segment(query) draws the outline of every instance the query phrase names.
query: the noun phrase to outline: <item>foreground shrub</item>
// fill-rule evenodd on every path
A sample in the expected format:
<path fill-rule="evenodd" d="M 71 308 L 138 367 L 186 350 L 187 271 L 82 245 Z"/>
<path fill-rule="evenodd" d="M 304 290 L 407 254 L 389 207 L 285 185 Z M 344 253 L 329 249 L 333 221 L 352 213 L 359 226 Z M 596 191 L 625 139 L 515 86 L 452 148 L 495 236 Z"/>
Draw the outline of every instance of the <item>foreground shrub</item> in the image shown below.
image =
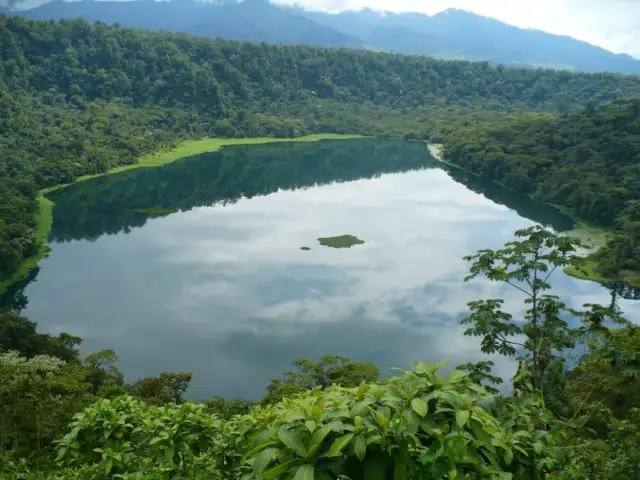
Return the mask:
<path fill-rule="evenodd" d="M 437 367 L 418 363 L 414 369 L 382 383 L 363 383 L 357 388 L 334 387 L 312 390 L 296 398 L 286 399 L 273 406 L 255 407 L 247 414 L 224 420 L 206 412 L 205 407 L 190 403 L 159 407 L 128 397 L 99 401 L 76 416 L 70 430 L 59 443 L 58 454 L 61 468 L 74 468 L 78 478 L 119 478 L 322 479 L 348 478 L 354 480 L 443 478 L 538 479 L 560 466 L 565 460 L 556 445 L 556 437 L 532 394 L 511 403 L 512 415 L 508 425 L 503 425 L 479 404 L 490 396 L 458 369 L 443 377 L 436 374 Z"/>

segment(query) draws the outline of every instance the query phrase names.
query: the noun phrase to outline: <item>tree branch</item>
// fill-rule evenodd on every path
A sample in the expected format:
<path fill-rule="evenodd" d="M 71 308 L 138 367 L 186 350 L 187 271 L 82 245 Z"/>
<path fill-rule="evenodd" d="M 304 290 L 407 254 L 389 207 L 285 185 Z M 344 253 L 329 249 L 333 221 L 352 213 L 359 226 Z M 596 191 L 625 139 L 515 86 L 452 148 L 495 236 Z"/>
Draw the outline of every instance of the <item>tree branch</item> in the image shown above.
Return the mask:
<path fill-rule="evenodd" d="M 532 293 L 528 292 L 522 288 L 517 285 L 514 284 L 507 280 L 504 282 L 515 288 L 519 290 L 524 293 L 530 297 L 532 297 Z"/>
<path fill-rule="evenodd" d="M 544 283 L 546 283 L 549 278 L 554 272 L 557 269 L 558 265 L 555 265 L 550 271 L 547 275 L 544 280 Z"/>
<path fill-rule="evenodd" d="M 525 346 L 524 344 L 517 342 L 510 341 L 506 339 L 503 335 L 496 332 L 494 334 L 498 340 L 500 340 L 503 342 L 513 345 L 515 345 L 523 347 Z"/>

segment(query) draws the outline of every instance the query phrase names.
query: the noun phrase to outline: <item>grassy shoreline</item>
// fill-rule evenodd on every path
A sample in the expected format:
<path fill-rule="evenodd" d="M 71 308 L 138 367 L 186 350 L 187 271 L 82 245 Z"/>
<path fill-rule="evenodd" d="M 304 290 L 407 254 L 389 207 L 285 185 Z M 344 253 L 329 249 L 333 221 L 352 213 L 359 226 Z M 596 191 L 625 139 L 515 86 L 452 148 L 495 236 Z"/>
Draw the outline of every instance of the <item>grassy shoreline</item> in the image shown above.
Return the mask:
<path fill-rule="evenodd" d="M 619 277 L 606 277 L 597 271 L 597 264 L 592 255 L 598 250 L 606 245 L 608 241 L 612 239 L 615 232 L 586 221 L 581 218 L 570 209 L 563 206 L 554 204 L 553 206 L 566 215 L 572 218 L 577 225 L 570 231 L 565 233 L 565 235 L 581 240 L 585 245 L 585 255 L 581 258 L 581 263 L 578 267 L 570 266 L 563 268 L 564 273 L 575 278 L 600 283 L 609 283 L 622 282 L 632 287 L 640 287 L 640 272 L 632 271 L 621 271 Z"/>
<path fill-rule="evenodd" d="M 70 183 L 57 185 L 40 190 L 44 195 L 77 183 L 100 177 L 137 169 L 162 166 L 183 158 L 198 154 L 215 152 L 224 147 L 238 145 L 252 145 L 291 142 L 314 142 L 322 140 L 339 140 L 365 138 L 361 135 L 325 134 L 314 134 L 305 136 L 292 138 L 259 137 L 247 138 L 208 138 L 196 140 L 188 140 L 181 142 L 178 146 L 143 156 L 139 158 L 137 163 L 113 168 L 103 173 L 80 176 Z"/>
<path fill-rule="evenodd" d="M 176 147 L 140 157 L 137 163 L 113 168 L 103 173 L 81 176 L 70 183 L 57 185 L 40 190 L 38 198 L 38 211 L 36 215 L 36 240 L 39 245 L 38 253 L 24 260 L 10 277 L 0 280 L 0 295 L 4 293 L 10 286 L 24 279 L 37 265 L 40 260 L 48 255 L 50 248 L 46 241 L 52 227 L 53 217 L 53 202 L 46 198 L 47 194 L 67 187 L 77 183 L 104 176 L 141 168 L 159 167 L 173 162 L 179 159 L 198 154 L 214 152 L 226 146 L 243 145 L 252 145 L 289 142 L 314 142 L 322 140 L 339 140 L 365 138 L 360 135 L 324 134 L 314 134 L 301 137 L 291 138 L 258 137 L 250 138 L 208 138 L 196 140 L 185 140 Z"/>

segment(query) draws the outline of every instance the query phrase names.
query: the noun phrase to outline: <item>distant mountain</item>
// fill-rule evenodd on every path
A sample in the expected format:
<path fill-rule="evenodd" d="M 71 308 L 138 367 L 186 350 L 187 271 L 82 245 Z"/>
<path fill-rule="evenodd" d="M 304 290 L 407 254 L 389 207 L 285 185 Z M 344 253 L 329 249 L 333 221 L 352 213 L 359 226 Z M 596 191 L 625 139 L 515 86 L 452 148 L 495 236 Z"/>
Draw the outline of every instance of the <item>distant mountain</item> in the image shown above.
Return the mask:
<path fill-rule="evenodd" d="M 70 2 L 55 0 L 28 10 L 14 10 L 13 14 L 36 20 L 80 18 L 93 22 L 118 23 L 127 27 L 188 33 L 192 35 L 256 42 L 295 44 L 305 44 L 323 47 L 347 47 L 360 48 L 364 46 L 363 41 L 302 16 L 298 11 L 279 7 L 271 4 L 266 0 L 224 1 L 213 3 L 205 3 L 189 0 L 157 1 L 153 0 L 121 1 L 94 1 L 90 0 Z"/>
<path fill-rule="evenodd" d="M 460 10 L 451 9 L 433 16 L 414 13 L 375 12 L 368 9 L 337 14 L 299 10 L 300 14 L 316 22 L 359 37 L 366 43 L 380 48 L 408 54 L 423 54 L 440 57 L 473 60 L 481 60 L 513 66 L 527 66 L 571 69 L 590 72 L 605 71 L 633 74 L 640 74 L 640 61 L 626 54 L 615 54 L 604 49 L 566 36 L 554 35 L 537 30 L 521 29 L 496 20 Z"/>
<path fill-rule="evenodd" d="M 640 75 L 640 61 L 628 55 L 615 54 L 604 49 L 569 37 L 549 34 L 541 31 L 521 29 L 493 19 L 454 9 L 432 16 L 415 13 L 376 12 L 369 9 L 332 14 L 272 4 L 267 0 L 219 0 L 207 3 L 191 0 L 157 1 L 153 0 L 121 1 L 72 1 L 55 0 L 28 10 L 15 10 L 11 13 L 34 19 L 84 18 L 89 21 L 101 21 L 139 28 L 180 32 L 196 35 L 266 43 L 305 44 L 313 46 L 363 48 L 396 52 L 406 54 L 421 54 L 442 58 L 492 62 L 510 66 L 554 68 L 592 72 L 607 71 Z"/>

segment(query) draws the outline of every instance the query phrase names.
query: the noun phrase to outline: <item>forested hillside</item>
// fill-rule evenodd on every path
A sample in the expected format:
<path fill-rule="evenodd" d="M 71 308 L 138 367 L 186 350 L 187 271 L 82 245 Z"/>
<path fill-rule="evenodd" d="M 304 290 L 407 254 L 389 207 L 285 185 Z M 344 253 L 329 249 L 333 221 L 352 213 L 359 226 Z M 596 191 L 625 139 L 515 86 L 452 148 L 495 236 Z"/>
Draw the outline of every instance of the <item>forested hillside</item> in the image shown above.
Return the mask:
<path fill-rule="evenodd" d="M 592 75 L 550 71 L 494 68 L 485 63 L 445 62 L 424 58 L 346 50 L 332 50 L 293 46 L 273 46 L 209 40 L 177 34 L 144 32 L 79 21 L 31 22 L 19 18 L 0 16 L 0 53 L 2 57 L 0 85 L 0 172 L 3 180 L 0 197 L 0 276 L 8 276 L 40 247 L 34 233 L 38 188 L 69 182 L 80 175 L 103 172 L 114 166 L 136 162 L 137 156 L 173 145 L 182 139 L 206 136 L 295 136 L 313 132 L 348 132 L 370 134 L 406 134 L 428 138 L 488 115 L 495 116 L 524 111 L 572 111 L 590 103 L 596 105 L 640 94 L 640 78 L 601 74 Z"/>
<path fill-rule="evenodd" d="M 617 230 L 618 234 L 612 242 L 595 256 L 599 273 L 610 278 L 629 276 L 627 270 L 640 270 L 640 151 L 640 99 L 619 101 L 596 109 L 588 107 L 584 112 L 553 117 L 532 114 L 519 116 L 518 120 L 485 122 L 458 130 L 446 136 L 445 158 L 478 174 L 501 183 L 510 188 L 526 192 L 543 201 L 568 207 L 580 217 L 596 224 Z"/>

